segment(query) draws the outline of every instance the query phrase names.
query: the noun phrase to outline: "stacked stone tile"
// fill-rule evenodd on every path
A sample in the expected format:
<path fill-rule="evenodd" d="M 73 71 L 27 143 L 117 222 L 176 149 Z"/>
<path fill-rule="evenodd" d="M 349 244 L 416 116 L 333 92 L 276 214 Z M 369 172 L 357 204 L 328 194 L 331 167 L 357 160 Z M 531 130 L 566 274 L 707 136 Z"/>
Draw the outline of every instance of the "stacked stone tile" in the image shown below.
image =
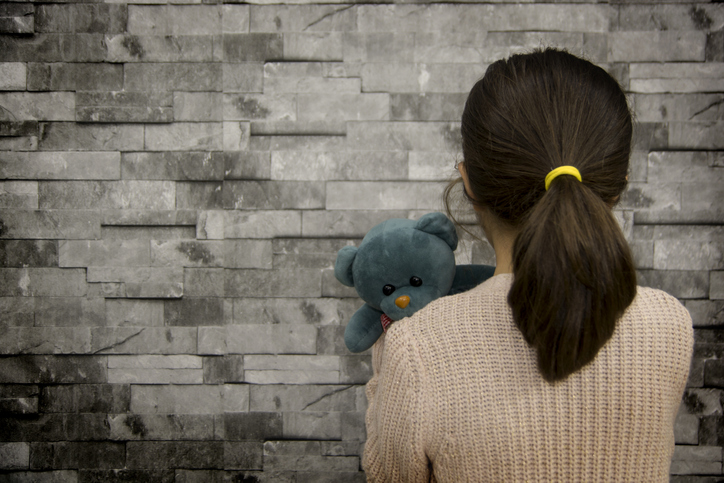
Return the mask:
<path fill-rule="evenodd" d="M 696 348 L 689 384 L 676 425 L 677 448 L 671 469 L 673 482 L 710 482 L 722 474 L 724 349 L 724 9 L 720 4 L 584 3 L 245 5 L 190 2 L 102 3 L 68 1 L 57 3 L 1 3 L 0 8 L 0 467 L 0 481 L 81 482 L 364 481 L 358 462 L 365 437 L 363 384 L 370 376 L 370 354 L 352 355 L 342 345 L 343 326 L 360 303 L 353 292 L 335 282 L 332 270 L 336 252 L 388 217 L 413 217 L 441 208 L 441 191 L 459 156 L 459 119 L 466 93 L 492 60 L 544 44 L 565 47 L 607 67 L 627 88 L 639 123 L 628 191 L 616 211 L 635 253 L 642 283 L 662 288 L 684 301 L 696 325 Z M 466 238 L 458 252 L 458 262 L 493 263 L 490 247 Z"/>

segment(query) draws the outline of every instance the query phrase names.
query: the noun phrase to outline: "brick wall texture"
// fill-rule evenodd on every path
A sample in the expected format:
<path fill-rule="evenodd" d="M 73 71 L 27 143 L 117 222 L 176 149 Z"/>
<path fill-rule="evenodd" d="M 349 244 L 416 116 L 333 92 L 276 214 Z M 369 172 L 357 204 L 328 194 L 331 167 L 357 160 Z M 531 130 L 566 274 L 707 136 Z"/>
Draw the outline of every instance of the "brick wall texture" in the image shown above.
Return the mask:
<path fill-rule="evenodd" d="M 314 4 L 305 2 L 244 4 L 205 1 L 50 0 L 0 3 L 0 482 L 364 482 L 359 461 L 364 442 L 364 385 L 371 373 L 369 353 L 351 355 L 343 345 L 344 324 L 361 303 L 353 291 L 336 283 L 332 270 L 337 250 L 358 241 L 375 224 L 390 217 L 413 217 L 442 208 L 442 189 L 460 155 L 459 120 L 466 93 L 492 60 L 544 45 L 565 47 L 606 67 L 627 89 L 638 122 L 628 190 L 616 211 L 635 254 L 641 284 L 662 288 L 682 300 L 694 318 L 696 345 L 690 380 L 675 427 L 677 446 L 671 466 L 672 482 L 711 483 L 722 476 L 724 357 L 724 7 L 721 3 L 651 2 L 495 3 Z M 458 263 L 494 263 L 490 247 L 467 236 L 457 252 Z"/>

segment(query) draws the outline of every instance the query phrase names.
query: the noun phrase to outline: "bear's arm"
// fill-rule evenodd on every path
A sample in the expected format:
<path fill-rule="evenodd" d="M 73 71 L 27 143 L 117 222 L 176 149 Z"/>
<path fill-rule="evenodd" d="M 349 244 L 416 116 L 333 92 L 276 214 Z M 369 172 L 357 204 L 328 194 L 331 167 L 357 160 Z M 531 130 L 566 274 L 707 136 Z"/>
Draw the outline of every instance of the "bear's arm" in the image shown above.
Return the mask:
<path fill-rule="evenodd" d="M 456 271 L 452 286 L 447 295 L 452 295 L 464 292 L 473 288 L 492 277 L 495 271 L 495 267 L 486 265 L 456 265 Z"/>
<path fill-rule="evenodd" d="M 344 338 L 345 344 L 350 351 L 356 353 L 369 349 L 383 333 L 383 329 L 380 318 L 384 313 L 365 303 L 361 308 L 356 311 L 351 318 L 345 330 Z"/>

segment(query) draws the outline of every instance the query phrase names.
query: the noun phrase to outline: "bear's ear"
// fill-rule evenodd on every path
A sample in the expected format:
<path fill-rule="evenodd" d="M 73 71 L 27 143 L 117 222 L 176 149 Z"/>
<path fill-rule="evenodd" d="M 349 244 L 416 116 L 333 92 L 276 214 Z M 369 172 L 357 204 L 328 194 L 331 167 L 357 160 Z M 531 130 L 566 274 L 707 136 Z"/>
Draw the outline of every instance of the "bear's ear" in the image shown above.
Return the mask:
<path fill-rule="evenodd" d="M 335 264 L 334 271 L 335 277 L 343 284 L 347 286 L 353 287 L 354 283 L 352 269 L 354 260 L 357 254 L 358 248 L 354 246 L 345 246 L 338 252 Z"/>
<path fill-rule="evenodd" d="M 417 222 L 415 226 L 415 229 L 437 236 L 447 243 L 453 251 L 456 249 L 458 243 L 458 239 L 454 224 L 442 213 L 438 212 L 434 212 L 422 216 Z"/>

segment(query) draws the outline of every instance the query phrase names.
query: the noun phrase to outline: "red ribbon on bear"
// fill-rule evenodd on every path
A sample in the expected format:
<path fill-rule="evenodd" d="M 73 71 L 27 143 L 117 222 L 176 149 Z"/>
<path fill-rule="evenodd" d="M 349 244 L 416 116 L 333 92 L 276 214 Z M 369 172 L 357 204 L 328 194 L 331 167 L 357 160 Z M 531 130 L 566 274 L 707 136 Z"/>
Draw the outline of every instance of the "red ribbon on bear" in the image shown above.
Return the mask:
<path fill-rule="evenodd" d="M 383 328 L 383 332 L 387 332 L 388 328 L 394 321 L 394 320 L 390 318 L 385 314 L 383 313 L 380 318 L 381 323 Z"/>

